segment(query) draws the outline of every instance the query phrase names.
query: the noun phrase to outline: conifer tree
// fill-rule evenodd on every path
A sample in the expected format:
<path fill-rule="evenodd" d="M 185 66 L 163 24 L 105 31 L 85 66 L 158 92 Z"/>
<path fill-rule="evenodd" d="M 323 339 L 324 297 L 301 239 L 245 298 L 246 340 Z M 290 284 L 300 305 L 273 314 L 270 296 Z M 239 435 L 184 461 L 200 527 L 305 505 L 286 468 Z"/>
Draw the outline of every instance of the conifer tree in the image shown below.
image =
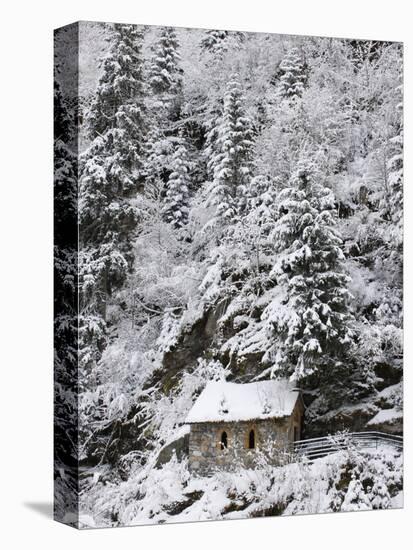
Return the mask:
<path fill-rule="evenodd" d="M 110 50 L 103 63 L 103 70 L 91 108 L 88 127 L 91 144 L 80 159 L 79 226 L 80 253 L 79 259 L 80 299 L 79 328 L 79 368 L 80 410 L 79 429 L 83 440 L 88 442 L 91 430 L 98 430 L 105 413 L 99 398 L 101 379 L 100 361 L 108 341 L 107 307 L 114 292 L 121 288 L 126 279 L 133 261 L 132 240 L 139 216 L 135 203 L 135 195 L 143 179 L 143 162 L 146 134 L 146 112 L 144 98 L 141 49 L 143 34 L 138 27 L 130 25 L 114 25 Z M 106 438 L 95 437 L 95 449 L 85 449 L 86 453 L 100 451 L 107 442 Z"/>
<path fill-rule="evenodd" d="M 74 113 L 69 110 L 59 84 L 60 66 L 55 60 L 54 101 L 54 314 L 54 417 L 55 421 L 54 430 L 55 441 L 54 448 L 55 488 L 55 516 L 60 517 L 69 510 L 74 513 L 77 508 L 78 488 L 77 466 L 78 462 L 78 339 L 77 294 L 78 271 L 76 226 L 77 222 L 77 155 L 70 149 L 76 142 L 74 119 Z"/>
<path fill-rule="evenodd" d="M 202 50 L 206 51 L 221 50 L 229 34 L 229 31 L 221 30 L 208 30 L 205 35 L 200 44 Z"/>
<path fill-rule="evenodd" d="M 352 480 L 350 481 L 341 509 L 343 511 L 371 510 L 372 508 L 368 495 L 365 492 L 362 484 L 360 480 L 353 475 Z"/>
<path fill-rule="evenodd" d="M 156 94 L 175 94 L 180 91 L 182 84 L 182 72 L 179 66 L 180 56 L 178 50 L 179 45 L 175 30 L 169 26 L 162 29 L 161 34 L 155 48 L 154 57 L 151 64 L 149 72 L 149 81 L 153 91 Z"/>
<path fill-rule="evenodd" d="M 387 163 L 388 179 L 388 192 L 389 196 L 388 201 L 390 218 L 397 228 L 398 232 L 397 239 L 399 245 L 402 241 L 403 237 L 402 233 L 403 229 L 403 94 L 402 71 L 402 64 L 400 60 L 398 70 L 398 86 L 396 87 L 395 94 L 399 101 L 396 106 L 397 112 L 395 134 L 390 141 L 391 156 Z"/>
<path fill-rule="evenodd" d="M 217 216 L 228 221 L 241 212 L 246 202 L 246 187 L 251 177 L 251 161 L 252 137 L 250 121 L 245 113 L 244 102 L 237 74 L 233 75 L 228 83 L 224 98 L 223 114 L 218 126 L 218 136 L 216 142 L 216 153 L 213 158 L 212 162 L 214 173 L 212 184 L 209 189 L 209 203 L 217 206 Z"/>
<path fill-rule="evenodd" d="M 324 185 L 313 161 L 305 158 L 300 161 L 288 187 L 281 191 L 278 197 L 278 207 L 279 217 L 270 236 L 278 259 L 270 275 L 277 283 L 284 298 L 282 303 L 270 304 L 262 316 L 267 320 L 269 328 L 269 338 L 274 338 L 274 344 L 267 358 L 271 360 L 274 374 L 291 376 L 297 380 L 302 380 L 317 372 L 324 382 L 337 376 L 353 338 L 351 327 L 352 317 L 349 308 L 348 278 L 344 272 L 342 243 L 335 227 L 336 217 L 332 192 Z M 337 380 L 337 385 L 346 383 L 342 380 Z"/>
<path fill-rule="evenodd" d="M 77 215 L 76 186 L 76 158 L 69 146 L 74 137 L 72 134 L 73 127 L 72 118 L 65 103 L 58 80 L 55 77 L 54 86 L 54 147 L 55 175 L 54 179 L 55 189 L 55 214 L 57 218 L 56 225 L 57 239 L 66 238 L 71 227 L 66 225 Z M 56 73 L 60 70 L 56 67 Z"/>
<path fill-rule="evenodd" d="M 90 308 L 90 290 L 93 281 L 95 290 L 94 297 L 100 296 L 100 300 L 95 300 L 95 312 L 105 310 L 107 296 L 124 282 L 131 259 L 131 246 L 130 237 L 136 226 L 138 214 L 131 200 L 137 189 L 142 176 L 144 144 L 146 131 L 141 52 L 142 32 L 134 25 L 115 25 L 112 48 L 105 60 L 103 73 L 99 83 L 89 122 L 89 131 L 93 141 L 81 160 L 80 209 L 80 237 L 83 255 L 88 258 L 84 261 L 85 271 L 83 277 L 86 285 L 85 300 Z"/>
<path fill-rule="evenodd" d="M 374 483 L 371 490 L 370 497 L 371 502 L 373 509 L 388 509 L 391 505 L 391 498 L 387 487 L 386 482 L 385 476 L 383 471 L 379 471 L 374 480 Z"/>
<path fill-rule="evenodd" d="M 245 34 L 242 32 L 234 32 L 222 30 L 208 30 L 205 35 L 200 44 L 202 52 L 209 52 L 216 58 L 220 58 L 229 48 L 232 41 L 236 46 L 245 41 Z"/>
<path fill-rule="evenodd" d="M 205 132 L 205 138 L 204 155 L 206 162 L 206 169 L 207 177 L 212 180 L 214 176 L 215 165 L 217 161 L 218 150 L 217 143 L 219 135 L 219 124 L 222 117 L 223 106 L 221 102 L 216 102 L 212 107 L 204 124 Z"/>
<path fill-rule="evenodd" d="M 144 126 L 145 113 L 142 99 L 144 95 L 143 76 L 143 67 L 141 49 L 141 45 L 143 38 L 143 31 L 138 26 L 117 24 L 113 26 L 112 45 L 108 55 L 103 60 L 103 71 L 88 118 L 90 139 L 93 139 L 105 133 L 111 128 L 118 128 L 121 121 L 120 126 L 136 132 Z M 129 122 L 132 126 L 128 126 L 128 115 L 131 119 Z"/>
<path fill-rule="evenodd" d="M 148 136 L 145 169 L 146 186 L 156 187 L 164 195 L 167 182 L 171 172 L 172 157 L 178 140 L 176 124 L 181 118 L 180 106 L 182 101 L 182 71 L 179 65 L 180 57 L 178 49 L 179 45 L 175 30 L 167 27 L 162 29 L 160 36 L 154 47 L 154 54 L 149 71 L 149 79 L 152 96 L 149 101 L 151 127 Z"/>
<path fill-rule="evenodd" d="M 56 146 L 67 142 L 67 139 L 72 139 L 73 137 L 71 133 L 71 115 L 66 107 L 58 78 L 60 71 L 60 66 L 56 63 L 55 69 L 54 88 L 54 137 Z"/>
<path fill-rule="evenodd" d="M 280 78 L 280 93 L 281 97 L 292 100 L 301 96 L 304 89 L 305 76 L 303 64 L 299 52 L 297 48 L 292 48 L 280 64 L 281 77 Z"/>
<path fill-rule="evenodd" d="M 72 119 L 62 94 L 58 79 L 59 67 L 57 63 L 55 67 L 54 90 L 54 199 L 55 209 L 54 213 L 55 231 L 54 253 L 55 285 L 56 323 L 66 323 L 70 314 L 76 317 L 76 275 L 77 267 L 76 254 L 77 242 L 73 231 L 77 218 L 77 158 L 70 148 L 70 144 L 74 137 Z M 63 337 L 68 335 L 64 333 L 68 327 L 63 330 Z M 68 358 L 61 358 L 63 362 Z"/>
<path fill-rule="evenodd" d="M 188 222 L 189 202 L 189 166 L 187 150 L 183 142 L 178 145 L 172 159 L 172 171 L 168 179 L 165 203 L 164 212 L 165 219 L 177 229 L 182 228 Z"/>
<path fill-rule="evenodd" d="M 148 135 L 147 146 L 147 153 L 145 163 L 145 188 L 148 183 L 153 184 L 157 180 L 165 185 L 170 174 L 172 158 L 176 145 L 176 140 L 175 136 L 165 135 L 165 130 L 159 125 L 155 125 Z"/>

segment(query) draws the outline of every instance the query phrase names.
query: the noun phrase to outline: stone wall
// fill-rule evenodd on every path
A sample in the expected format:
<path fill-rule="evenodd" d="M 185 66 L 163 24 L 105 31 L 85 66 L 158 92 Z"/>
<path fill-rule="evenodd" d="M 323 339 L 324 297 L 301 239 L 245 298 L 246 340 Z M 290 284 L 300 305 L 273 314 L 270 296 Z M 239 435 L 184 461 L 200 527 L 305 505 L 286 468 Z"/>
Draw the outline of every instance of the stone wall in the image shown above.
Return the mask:
<path fill-rule="evenodd" d="M 202 476 L 210 474 L 217 469 L 222 469 L 230 471 L 239 467 L 252 468 L 256 465 L 257 449 L 266 452 L 270 461 L 275 463 L 279 462 L 284 450 L 289 447 L 289 442 L 293 441 L 292 417 L 281 419 L 272 419 L 247 422 L 211 423 L 199 423 L 191 425 L 189 444 L 189 465 L 191 472 Z M 249 435 L 251 430 L 254 430 L 255 438 L 255 449 L 249 449 Z M 224 431 L 227 435 L 227 448 L 222 448 L 221 438 Z"/>

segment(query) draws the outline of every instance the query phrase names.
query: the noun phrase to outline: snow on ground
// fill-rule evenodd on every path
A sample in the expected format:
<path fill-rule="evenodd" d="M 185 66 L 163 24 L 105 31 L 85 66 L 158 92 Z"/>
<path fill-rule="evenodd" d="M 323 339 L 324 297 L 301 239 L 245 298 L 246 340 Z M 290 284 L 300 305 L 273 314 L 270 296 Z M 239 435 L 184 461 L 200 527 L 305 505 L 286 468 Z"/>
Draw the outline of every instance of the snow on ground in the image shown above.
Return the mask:
<path fill-rule="evenodd" d="M 383 446 L 378 449 L 341 451 L 310 463 L 304 459 L 277 468 L 261 461 L 261 467 L 254 470 L 243 469 L 237 472 L 218 471 L 210 477 L 201 478 L 191 477 L 186 460 L 179 461 L 174 457 L 159 469 L 149 469 L 145 472 L 139 471 L 121 484 L 109 483 L 102 487 L 97 486 L 93 488 L 82 510 L 85 526 L 90 524 L 90 509 L 99 511 L 93 516 L 97 526 L 112 525 L 130 525 L 172 522 L 243 518 L 274 515 L 292 515 L 390 508 L 400 508 L 403 504 L 402 456 L 390 447 Z"/>
<path fill-rule="evenodd" d="M 398 421 L 403 418 L 403 412 L 395 408 L 390 409 L 386 409 L 380 410 L 372 419 L 368 420 L 370 421 L 366 424 L 370 426 L 385 424 L 384 423 L 390 424 Z"/>

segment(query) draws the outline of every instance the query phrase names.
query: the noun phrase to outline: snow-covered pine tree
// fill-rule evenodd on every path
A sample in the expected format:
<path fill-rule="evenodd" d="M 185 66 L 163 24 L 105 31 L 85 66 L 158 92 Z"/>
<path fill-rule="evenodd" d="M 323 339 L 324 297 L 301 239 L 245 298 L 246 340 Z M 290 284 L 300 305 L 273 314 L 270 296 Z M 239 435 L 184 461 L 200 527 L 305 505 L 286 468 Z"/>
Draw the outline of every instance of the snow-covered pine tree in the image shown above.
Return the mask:
<path fill-rule="evenodd" d="M 76 98 L 66 98 L 62 93 L 59 81 L 62 73 L 59 64 L 55 58 L 54 101 L 54 314 L 54 416 L 55 420 L 54 435 L 55 517 L 62 519 L 69 511 L 75 513 L 78 507 L 78 444 L 79 440 L 78 425 L 78 322 L 77 311 L 78 295 L 77 210 L 77 158 L 76 111 L 77 103 Z"/>
<path fill-rule="evenodd" d="M 233 232 L 233 237 L 241 256 L 243 251 L 246 258 L 250 259 L 252 270 L 251 279 L 255 278 L 254 286 L 258 295 L 266 288 L 274 286 L 274 282 L 269 279 L 268 273 L 272 266 L 271 260 L 273 249 L 272 244 L 268 238 L 279 215 L 277 205 L 278 186 L 280 182 L 265 176 L 260 175 L 251 178 L 247 188 L 247 206 L 243 215 Z M 251 284 L 246 281 L 247 287 Z"/>
<path fill-rule="evenodd" d="M 114 24 L 111 39 L 111 49 L 103 61 L 103 72 L 100 78 L 97 90 L 88 117 L 88 124 L 89 136 L 92 140 L 98 136 L 103 134 L 111 128 L 116 128 L 120 125 L 118 118 L 123 119 L 126 126 L 124 110 L 127 104 L 134 123 L 128 130 L 136 130 L 143 127 L 145 119 L 143 98 L 144 94 L 143 79 L 143 67 L 141 49 L 143 37 L 143 30 L 135 25 Z M 136 146 L 142 146 L 139 141 Z"/>
<path fill-rule="evenodd" d="M 223 45 L 224 45 L 230 31 L 220 30 L 208 30 L 203 38 L 200 43 L 201 51 L 214 51 L 218 52 L 222 51 Z"/>
<path fill-rule="evenodd" d="M 299 162 L 288 187 L 282 190 L 278 197 L 279 216 L 270 235 L 277 256 L 277 260 L 270 274 L 280 289 L 281 300 L 272 303 L 264 310 L 263 317 L 269 326 L 268 337 L 274 343 L 264 359 L 272 363 L 272 375 L 287 375 L 300 382 L 315 373 L 321 378 L 321 386 L 335 379 L 345 364 L 345 359 L 353 338 L 351 327 L 352 317 L 349 308 L 350 295 L 347 286 L 349 280 L 344 269 L 344 257 L 341 240 L 336 229 L 336 215 L 333 193 L 326 187 L 314 161 L 304 156 Z M 336 382 L 337 389 L 347 382 L 339 378 Z"/>
<path fill-rule="evenodd" d="M 243 282 L 242 287 L 238 284 L 235 300 L 239 300 L 244 294 L 247 298 L 244 303 L 251 303 L 264 295 L 266 291 L 274 287 L 275 283 L 268 275 L 272 267 L 273 249 L 272 244 L 268 238 L 279 215 L 277 207 L 277 195 L 279 181 L 271 179 L 265 176 L 254 176 L 247 187 L 247 204 L 244 213 L 232 229 L 231 234 L 232 241 L 238 250 L 238 256 L 243 259 L 239 266 Z"/>
<path fill-rule="evenodd" d="M 279 91 L 281 97 L 291 100 L 295 99 L 301 96 L 304 90 L 305 75 L 303 63 L 299 52 L 297 48 L 292 48 L 287 55 L 282 61 L 280 65 L 280 70 L 281 74 L 280 78 Z"/>
<path fill-rule="evenodd" d="M 155 46 L 153 57 L 149 72 L 149 81 L 152 89 L 155 94 L 170 94 L 175 95 L 181 90 L 182 82 L 182 71 L 179 65 L 180 57 L 178 50 L 179 45 L 175 30 L 169 26 L 162 29 L 159 39 Z"/>
<path fill-rule="evenodd" d="M 72 220 L 77 217 L 77 189 L 76 174 L 77 168 L 76 157 L 70 149 L 70 144 L 74 137 L 72 132 L 73 128 L 73 118 L 69 112 L 65 103 L 60 86 L 56 76 L 54 83 L 54 147 L 55 175 L 54 180 L 55 190 L 55 208 L 57 240 L 68 238 L 71 228 Z M 57 66 L 55 70 L 58 74 L 59 69 Z"/>
<path fill-rule="evenodd" d="M 72 118 L 65 104 L 65 103 L 58 78 L 60 72 L 60 68 L 57 63 L 55 67 L 54 90 L 54 134 L 55 144 L 58 145 L 67 142 L 67 138 L 72 139 L 73 137 L 71 131 Z"/>
<path fill-rule="evenodd" d="M 185 226 L 188 220 L 189 206 L 189 187 L 190 183 L 189 174 L 189 162 L 187 150 L 185 143 L 182 140 L 177 147 L 172 159 L 172 171 L 168 179 L 164 210 L 164 216 L 167 222 L 171 223 L 177 230 Z"/>
<path fill-rule="evenodd" d="M 178 40 L 174 28 L 164 27 L 154 47 L 154 55 L 149 70 L 149 81 L 152 94 L 148 102 L 150 113 L 150 129 L 147 142 L 147 154 L 145 164 L 145 187 L 152 196 L 155 187 L 156 194 L 165 197 L 166 185 L 171 173 L 171 164 L 176 145 L 179 140 L 178 136 L 181 116 L 180 107 L 182 100 L 182 70 L 179 64 L 180 58 Z"/>
<path fill-rule="evenodd" d="M 77 319 L 77 273 L 78 269 L 76 224 L 78 211 L 77 206 L 77 157 L 70 148 L 76 141 L 74 119 L 74 113 L 70 112 L 62 93 L 58 79 L 60 71 L 57 63 L 55 67 L 54 92 L 54 247 L 55 298 L 55 335 L 56 389 L 62 384 L 62 391 L 58 396 L 63 402 L 69 395 L 69 390 L 75 390 L 76 381 Z M 64 423 L 70 418 L 68 413 Z M 75 414 L 74 407 L 70 413 Z"/>
<path fill-rule="evenodd" d="M 216 101 L 211 107 L 210 111 L 207 115 L 204 126 L 205 130 L 205 142 L 203 154 L 206 162 L 206 173 L 208 178 L 212 180 L 214 176 L 215 165 L 217 161 L 218 151 L 217 142 L 219 135 L 219 123 L 222 117 L 223 106 L 222 101 Z"/>
<path fill-rule="evenodd" d="M 58 396 L 64 406 L 71 390 L 75 391 L 77 370 L 77 288 L 78 267 L 76 226 L 78 213 L 77 202 L 77 156 L 70 150 L 70 144 L 77 139 L 74 133 L 73 114 L 69 112 L 58 81 L 59 67 L 55 65 L 54 98 L 54 251 L 55 295 L 55 343 L 56 391 L 61 386 L 62 390 Z M 73 396 L 71 415 L 75 415 L 74 400 Z M 68 413 L 64 423 L 71 417 Z M 65 453 L 70 450 L 66 448 Z"/>
<path fill-rule="evenodd" d="M 236 45 L 239 45 L 243 43 L 245 39 L 245 33 L 236 31 L 214 30 L 207 30 L 200 44 L 202 52 L 208 52 L 212 54 L 214 58 L 220 58 L 229 49 L 231 42 Z"/>
<path fill-rule="evenodd" d="M 400 60 L 398 66 L 398 86 L 396 87 L 395 94 L 398 99 L 396 107 L 397 112 L 395 134 L 390 141 L 390 146 L 391 156 L 387 163 L 388 181 L 388 196 L 389 214 L 393 223 L 395 224 L 397 231 L 397 244 L 401 244 L 403 240 L 403 76 L 402 61 Z"/>
<path fill-rule="evenodd" d="M 229 80 L 224 98 L 223 114 L 218 126 L 218 136 L 216 142 L 216 152 L 214 157 L 211 161 L 214 169 L 213 181 L 208 190 L 209 195 L 208 203 L 217 207 L 216 216 L 222 220 L 230 221 L 242 211 L 246 203 L 246 187 L 251 177 L 252 169 L 251 163 L 252 147 L 253 143 L 252 138 L 251 123 L 245 112 L 244 101 L 238 76 L 234 73 Z"/>
<path fill-rule="evenodd" d="M 83 440 L 88 441 L 91 430 L 98 432 L 105 413 L 99 400 L 100 373 L 99 362 L 108 341 L 107 307 L 113 293 L 121 288 L 126 279 L 133 261 L 132 242 L 139 215 L 135 203 L 135 195 L 143 178 L 143 156 L 145 148 L 146 125 L 141 50 L 143 32 L 133 25 L 115 25 L 113 29 L 111 48 L 103 64 L 103 73 L 100 79 L 88 122 L 89 135 L 92 141 L 80 160 L 79 219 L 79 240 L 80 244 L 79 263 L 80 294 L 79 331 L 79 347 L 80 429 Z M 83 449 L 86 457 L 92 452 L 100 453 L 107 440 L 96 437 L 96 449 Z"/>
<path fill-rule="evenodd" d="M 356 478 L 353 473 L 353 477 L 348 486 L 347 492 L 344 499 L 343 503 L 341 507 L 341 511 L 350 511 L 367 510 L 371 510 L 372 508 L 369 497 L 365 492 L 362 484 L 360 479 Z"/>
<path fill-rule="evenodd" d="M 86 271 L 83 275 L 87 288 L 85 294 L 86 303 L 90 306 L 90 288 L 92 279 L 95 285 L 94 297 L 100 296 L 100 305 L 93 311 L 104 313 L 107 296 L 124 282 L 131 259 L 131 236 L 136 226 L 138 215 L 131 199 L 138 188 L 142 175 L 142 161 L 146 130 L 141 51 L 142 33 L 135 25 L 115 25 L 112 48 L 104 63 L 104 69 L 92 107 L 89 125 L 90 136 L 95 138 L 81 160 L 80 203 L 79 213 L 80 225 L 79 233 L 82 253 L 89 258 L 84 263 Z"/>
<path fill-rule="evenodd" d="M 383 470 L 378 472 L 375 476 L 374 481 L 371 491 L 369 495 L 370 499 L 373 509 L 386 509 L 390 508 L 391 504 L 391 499 L 386 482 L 386 477 Z"/>

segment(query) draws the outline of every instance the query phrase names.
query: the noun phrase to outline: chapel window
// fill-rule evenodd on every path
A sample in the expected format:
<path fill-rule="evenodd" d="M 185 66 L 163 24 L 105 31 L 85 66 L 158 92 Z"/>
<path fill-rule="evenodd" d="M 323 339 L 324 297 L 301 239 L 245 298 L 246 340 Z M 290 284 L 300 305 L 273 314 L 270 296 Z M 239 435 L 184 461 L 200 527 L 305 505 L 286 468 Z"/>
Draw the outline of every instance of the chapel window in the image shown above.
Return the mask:
<path fill-rule="evenodd" d="M 226 432 L 224 430 L 221 435 L 220 446 L 222 451 L 228 447 L 228 437 Z"/>
<path fill-rule="evenodd" d="M 251 449 L 255 449 L 255 432 L 252 428 L 249 433 L 248 444 L 248 448 Z"/>

